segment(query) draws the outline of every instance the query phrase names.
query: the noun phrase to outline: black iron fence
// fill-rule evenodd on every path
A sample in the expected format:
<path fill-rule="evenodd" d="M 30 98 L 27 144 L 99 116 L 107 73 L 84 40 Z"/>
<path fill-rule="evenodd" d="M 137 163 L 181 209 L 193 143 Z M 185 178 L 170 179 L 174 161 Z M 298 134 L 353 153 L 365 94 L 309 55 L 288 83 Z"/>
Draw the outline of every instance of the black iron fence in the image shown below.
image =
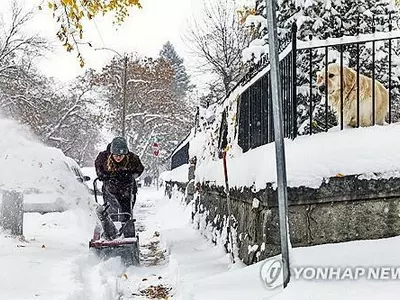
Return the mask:
<path fill-rule="evenodd" d="M 279 67 L 281 79 L 281 87 L 284 133 L 285 137 L 294 138 L 298 135 L 311 134 L 328 131 L 332 126 L 341 129 L 347 126 L 355 127 L 364 126 L 369 126 L 381 123 L 378 113 L 378 96 L 379 84 L 371 84 L 377 81 L 384 86 L 388 94 L 388 104 L 385 122 L 390 123 L 400 121 L 400 49 L 399 45 L 400 31 L 392 31 L 391 16 L 389 15 L 389 31 L 362 35 L 355 37 L 344 37 L 320 41 L 301 42 L 297 40 L 297 30 L 294 24 L 292 31 L 292 43 L 281 53 Z M 261 61 L 262 69 L 257 74 L 253 73 L 242 80 L 244 91 L 240 96 L 238 103 L 238 142 L 244 152 L 248 150 L 274 141 L 270 72 L 269 67 L 265 61 Z M 363 113 L 366 109 L 370 110 L 370 119 L 367 123 L 363 118 Z M 330 67 L 336 63 L 339 71 L 334 74 Z M 353 76 L 352 82 L 348 82 L 347 73 L 349 69 Z M 320 77 L 317 82 L 317 71 Z M 338 102 L 333 106 L 334 100 Z"/>
<path fill-rule="evenodd" d="M 260 72 L 257 77 L 246 83 L 249 87 L 240 95 L 238 111 L 239 129 L 238 134 L 239 144 L 244 151 L 257 147 L 270 142 L 274 141 L 273 117 L 272 110 L 271 78 L 268 66 L 262 75 Z M 286 55 L 280 62 L 279 66 L 281 73 L 281 83 L 280 90 L 282 97 L 282 105 L 284 120 L 284 133 L 285 137 L 290 137 L 294 138 L 294 131 L 295 127 L 293 122 L 294 118 L 293 114 L 294 110 L 293 96 L 294 88 L 294 83 L 292 65 L 293 55 Z"/>

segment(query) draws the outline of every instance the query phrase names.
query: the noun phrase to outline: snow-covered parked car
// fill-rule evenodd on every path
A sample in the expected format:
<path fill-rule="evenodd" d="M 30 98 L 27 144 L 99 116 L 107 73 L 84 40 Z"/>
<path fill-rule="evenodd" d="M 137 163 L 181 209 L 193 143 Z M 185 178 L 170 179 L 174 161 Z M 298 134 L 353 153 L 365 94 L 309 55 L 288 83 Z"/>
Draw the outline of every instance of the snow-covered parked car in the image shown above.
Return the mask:
<path fill-rule="evenodd" d="M 70 159 L 65 156 L 61 150 L 52 147 L 48 147 L 39 142 L 30 132 L 28 128 L 17 123 L 11 120 L 0 118 L 0 133 L 2 137 L 0 140 L 0 194 L 4 191 L 15 191 L 23 194 L 24 198 L 24 210 L 30 212 L 42 212 L 63 211 L 74 206 L 91 201 L 92 197 L 83 184 L 76 179 L 76 176 L 66 164 Z M 1 202 L 2 195 L 0 195 Z"/>
<path fill-rule="evenodd" d="M 74 175 L 75 175 L 77 181 L 83 184 L 84 187 L 87 188 L 90 193 L 93 194 L 93 187 L 87 183 L 91 180 L 91 177 L 84 174 L 82 169 L 81 169 L 79 165 L 74 159 L 70 157 L 66 157 L 66 158 L 65 162 L 67 166 L 72 173 Z"/>
<path fill-rule="evenodd" d="M 93 181 L 97 178 L 97 174 L 95 168 L 93 167 L 83 167 L 82 169 L 83 173 L 90 176 L 90 180 L 87 183 L 90 189 L 90 191 L 93 195 L 94 194 L 94 190 Z M 98 196 L 102 196 L 102 183 L 101 181 L 97 181 L 97 194 Z"/>

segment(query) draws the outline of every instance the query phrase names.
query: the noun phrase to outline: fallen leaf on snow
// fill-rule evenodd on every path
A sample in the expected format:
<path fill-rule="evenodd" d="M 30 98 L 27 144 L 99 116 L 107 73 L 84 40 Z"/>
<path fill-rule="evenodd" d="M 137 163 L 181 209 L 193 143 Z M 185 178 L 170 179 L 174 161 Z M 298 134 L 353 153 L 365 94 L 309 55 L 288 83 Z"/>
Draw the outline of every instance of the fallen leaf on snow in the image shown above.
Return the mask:
<path fill-rule="evenodd" d="M 140 293 L 150 299 L 165 299 L 165 300 L 169 299 L 169 292 L 173 289 L 170 287 L 166 287 L 162 285 L 153 286 L 153 285 L 145 289 L 140 291 Z"/>

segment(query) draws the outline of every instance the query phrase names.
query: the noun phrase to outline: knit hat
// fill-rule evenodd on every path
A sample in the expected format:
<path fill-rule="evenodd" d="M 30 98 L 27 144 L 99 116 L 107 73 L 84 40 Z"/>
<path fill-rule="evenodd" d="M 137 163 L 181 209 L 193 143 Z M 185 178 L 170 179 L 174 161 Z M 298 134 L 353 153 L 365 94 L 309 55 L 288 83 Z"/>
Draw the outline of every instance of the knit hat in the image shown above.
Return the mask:
<path fill-rule="evenodd" d="M 117 137 L 112 140 L 110 150 L 111 154 L 118 155 L 123 155 L 128 154 L 129 150 L 127 144 L 126 139 L 122 137 Z"/>

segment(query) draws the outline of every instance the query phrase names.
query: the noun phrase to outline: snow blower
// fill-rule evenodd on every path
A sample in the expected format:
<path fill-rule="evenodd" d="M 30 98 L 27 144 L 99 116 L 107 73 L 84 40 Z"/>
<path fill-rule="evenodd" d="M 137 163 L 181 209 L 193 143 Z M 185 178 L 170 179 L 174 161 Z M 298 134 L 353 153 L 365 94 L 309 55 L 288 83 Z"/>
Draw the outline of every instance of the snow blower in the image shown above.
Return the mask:
<path fill-rule="evenodd" d="M 117 213 L 109 214 L 108 210 L 111 206 L 107 203 L 100 205 L 97 198 L 97 185 L 98 177 L 93 182 L 95 200 L 99 205 L 96 210 L 96 213 L 101 224 L 96 224 L 94 231 L 93 237 L 89 243 L 89 248 L 94 250 L 99 257 L 106 259 L 113 257 L 120 257 L 125 265 L 139 265 L 139 237 L 135 229 L 135 219 L 132 218 L 132 202 L 131 205 L 131 213 Z M 124 222 L 119 222 L 114 220 L 118 220 L 124 216 L 129 219 Z M 117 222 L 121 225 L 119 229 L 117 229 Z"/>

